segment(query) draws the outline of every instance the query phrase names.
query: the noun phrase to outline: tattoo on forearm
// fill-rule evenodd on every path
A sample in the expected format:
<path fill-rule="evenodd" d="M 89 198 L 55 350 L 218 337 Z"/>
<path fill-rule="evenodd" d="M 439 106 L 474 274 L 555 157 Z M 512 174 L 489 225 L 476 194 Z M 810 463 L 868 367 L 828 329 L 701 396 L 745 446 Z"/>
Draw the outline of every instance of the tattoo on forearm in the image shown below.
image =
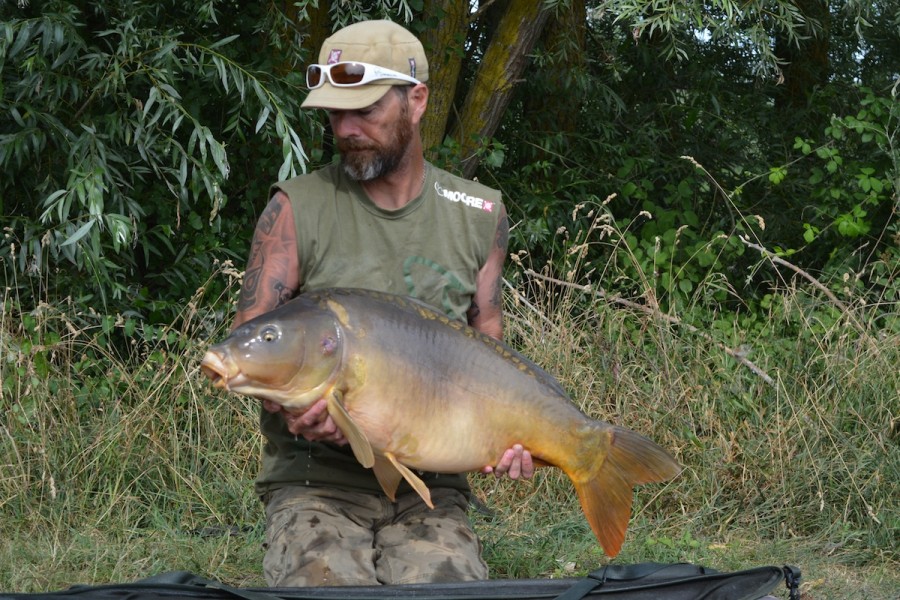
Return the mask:
<path fill-rule="evenodd" d="M 277 202 L 270 202 L 259 218 L 252 242 L 238 303 L 238 311 L 250 311 L 259 306 L 270 306 L 273 301 L 277 307 L 290 299 L 292 292 L 273 267 L 279 263 L 278 256 L 285 243 L 278 231 L 278 220 L 283 206 Z M 273 259 L 270 263 L 269 258 Z"/>
<path fill-rule="evenodd" d="M 284 304 L 290 300 L 293 296 L 293 292 L 281 281 L 274 281 L 273 284 L 273 288 L 277 293 L 278 300 L 277 301 L 277 306 Z"/>
<path fill-rule="evenodd" d="M 264 259 L 259 249 L 260 243 L 254 239 L 252 245 L 248 262 L 248 266 L 244 274 L 238 305 L 238 310 L 243 311 L 251 308 L 256 304 L 259 284 L 263 268 Z"/>
<path fill-rule="evenodd" d="M 248 278 L 251 274 L 247 271 L 244 278 L 245 285 L 240 289 L 239 298 L 237 306 L 237 310 L 242 311 L 242 312 L 248 310 L 256 304 L 256 290 L 255 286 L 249 286 L 250 279 Z"/>
<path fill-rule="evenodd" d="M 494 283 L 490 301 L 493 306 L 498 307 L 502 307 L 502 276 L 498 276 L 498 277 Z"/>
<path fill-rule="evenodd" d="M 498 248 L 505 254 L 508 246 L 509 234 L 509 221 L 508 217 L 504 212 L 501 216 L 498 222 L 496 234 L 496 243 Z M 494 282 L 490 297 L 490 303 L 495 307 L 502 308 L 502 272 Z"/>

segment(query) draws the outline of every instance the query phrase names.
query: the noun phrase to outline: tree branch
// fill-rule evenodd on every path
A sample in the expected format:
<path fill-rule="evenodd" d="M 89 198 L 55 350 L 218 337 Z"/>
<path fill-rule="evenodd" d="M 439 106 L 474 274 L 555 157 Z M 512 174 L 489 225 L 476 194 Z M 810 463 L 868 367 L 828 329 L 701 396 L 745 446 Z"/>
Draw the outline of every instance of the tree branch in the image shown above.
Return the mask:
<path fill-rule="evenodd" d="M 743 236 L 738 235 L 739 239 L 748 247 L 758 251 L 773 263 L 787 267 L 810 282 L 814 287 L 818 289 L 836 306 L 840 309 L 860 332 L 864 332 L 865 328 L 856 318 L 855 314 L 829 289 L 814 277 L 807 272 L 778 256 L 760 245 L 751 242 Z"/>

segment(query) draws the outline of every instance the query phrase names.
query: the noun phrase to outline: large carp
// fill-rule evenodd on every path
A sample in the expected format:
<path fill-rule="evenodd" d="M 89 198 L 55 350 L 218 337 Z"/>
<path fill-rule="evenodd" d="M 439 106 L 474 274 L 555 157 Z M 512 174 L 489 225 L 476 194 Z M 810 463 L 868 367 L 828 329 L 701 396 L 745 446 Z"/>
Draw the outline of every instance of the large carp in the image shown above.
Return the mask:
<path fill-rule="evenodd" d="M 276 402 L 289 411 L 303 409 L 321 398 L 327 398 L 328 411 L 348 441 L 359 463 L 372 470 L 388 497 L 393 500 L 402 477 L 431 505 L 429 490 L 413 470 L 454 473 L 476 470 L 497 462 L 505 450 L 518 443 L 530 451 L 537 464 L 560 467 L 573 482 L 588 522 L 607 555 L 615 556 L 621 548 L 630 516 L 634 485 L 667 480 L 680 472 L 678 463 L 658 445 L 631 430 L 588 418 L 573 405 L 557 380 L 506 345 L 411 298 L 363 290 L 327 289 L 306 293 L 268 313 L 242 324 L 224 341 L 209 348 L 200 366 L 216 387 Z"/>

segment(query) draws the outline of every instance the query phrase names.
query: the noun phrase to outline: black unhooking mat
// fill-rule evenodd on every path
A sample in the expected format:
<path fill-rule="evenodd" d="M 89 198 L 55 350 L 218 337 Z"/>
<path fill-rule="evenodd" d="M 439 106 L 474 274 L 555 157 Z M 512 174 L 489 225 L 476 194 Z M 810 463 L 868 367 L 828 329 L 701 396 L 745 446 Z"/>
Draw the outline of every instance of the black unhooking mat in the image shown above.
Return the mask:
<path fill-rule="evenodd" d="M 629 565 L 608 565 L 591 573 L 586 578 L 495 580 L 440 584 L 406 584 L 402 585 L 290 588 L 236 588 L 186 572 L 169 572 L 130 583 L 95 586 L 78 586 L 55 592 L 20 594 L 0 593 L 0 600 L 165 600 L 176 598 L 204 600 L 380 600 L 394 599 L 451 600 L 574 600 L 598 597 L 608 600 L 755 600 L 767 595 L 784 582 L 791 600 L 799 600 L 800 571 L 795 567 L 764 566 L 735 572 L 722 572 L 692 564 L 641 563 Z"/>

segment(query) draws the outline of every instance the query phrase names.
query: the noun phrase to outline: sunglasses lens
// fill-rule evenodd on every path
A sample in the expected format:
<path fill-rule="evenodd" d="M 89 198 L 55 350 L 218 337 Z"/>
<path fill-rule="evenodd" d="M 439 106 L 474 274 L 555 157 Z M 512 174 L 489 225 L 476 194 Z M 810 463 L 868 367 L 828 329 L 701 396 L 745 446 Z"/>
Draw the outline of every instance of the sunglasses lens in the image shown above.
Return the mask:
<path fill-rule="evenodd" d="M 347 62 L 349 63 L 339 63 L 332 66 L 330 73 L 331 78 L 333 82 L 338 85 L 352 85 L 360 83 L 364 77 L 366 68 L 363 64 Z"/>
<path fill-rule="evenodd" d="M 321 85 L 323 76 L 323 72 L 321 68 L 317 65 L 310 65 L 307 70 L 306 78 L 307 80 L 307 86 L 311 89 L 315 88 Z"/>
<path fill-rule="evenodd" d="M 417 83 L 418 81 L 400 73 L 384 68 L 360 62 L 341 62 L 329 65 L 309 65 L 306 72 L 306 82 L 309 89 L 315 89 L 322 86 L 327 78 L 333 86 L 348 87 L 359 85 L 373 81 L 396 78 Z"/>

